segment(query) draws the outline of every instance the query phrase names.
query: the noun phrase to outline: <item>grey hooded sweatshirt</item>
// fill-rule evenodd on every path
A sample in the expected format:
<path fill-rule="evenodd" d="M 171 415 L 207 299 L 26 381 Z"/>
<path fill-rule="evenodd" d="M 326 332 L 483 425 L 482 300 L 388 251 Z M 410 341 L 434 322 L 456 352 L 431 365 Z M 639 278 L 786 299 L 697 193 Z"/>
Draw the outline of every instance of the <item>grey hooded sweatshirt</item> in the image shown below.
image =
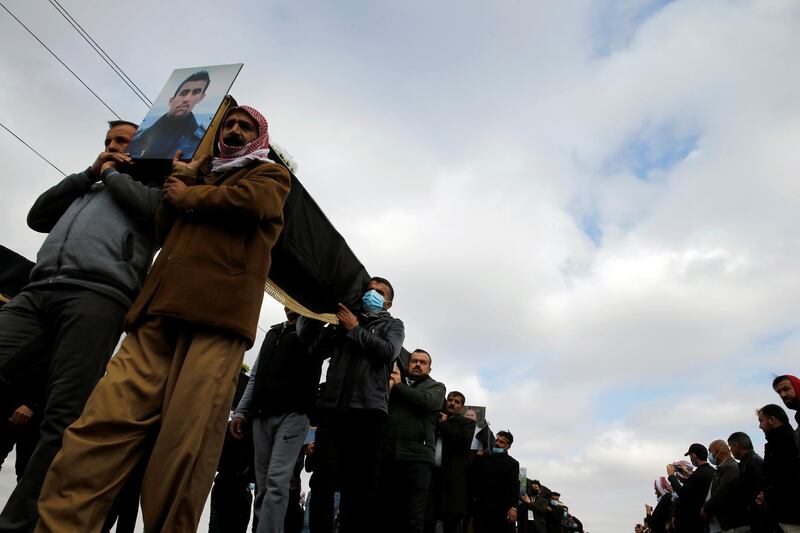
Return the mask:
<path fill-rule="evenodd" d="M 111 297 L 129 307 L 141 288 L 154 254 L 154 216 L 161 197 L 159 188 L 146 185 L 110 168 L 103 171 L 99 182 L 90 169 L 68 176 L 39 197 L 29 212 L 27 220 L 29 227 L 38 232 L 49 233 L 37 255 L 37 261 L 31 273 L 31 282 L 25 289 L 56 284 L 71 284 L 94 290 Z"/>

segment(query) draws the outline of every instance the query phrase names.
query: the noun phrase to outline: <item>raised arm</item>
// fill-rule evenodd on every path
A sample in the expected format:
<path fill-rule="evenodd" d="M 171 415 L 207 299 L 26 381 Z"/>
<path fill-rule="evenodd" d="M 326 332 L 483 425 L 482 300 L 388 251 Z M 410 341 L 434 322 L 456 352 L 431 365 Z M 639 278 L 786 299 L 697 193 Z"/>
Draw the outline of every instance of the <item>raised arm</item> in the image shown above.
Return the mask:
<path fill-rule="evenodd" d="M 83 172 L 67 176 L 58 183 L 40 195 L 31 208 L 27 217 L 27 225 L 36 232 L 49 233 L 74 200 L 86 193 L 98 179 L 89 168 Z"/>

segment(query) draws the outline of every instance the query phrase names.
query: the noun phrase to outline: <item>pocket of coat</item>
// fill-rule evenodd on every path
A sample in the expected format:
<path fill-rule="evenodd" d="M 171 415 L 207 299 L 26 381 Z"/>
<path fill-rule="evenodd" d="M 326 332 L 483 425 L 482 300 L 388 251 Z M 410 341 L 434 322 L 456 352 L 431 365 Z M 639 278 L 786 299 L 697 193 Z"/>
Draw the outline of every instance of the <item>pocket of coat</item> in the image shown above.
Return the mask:
<path fill-rule="evenodd" d="M 134 234 L 130 231 L 126 231 L 123 236 L 122 243 L 122 257 L 123 261 L 128 262 L 132 261 L 134 254 Z"/>
<path fill-rule="evenodd" d="M 235 271 L 235 272 L 240 273 L 246 272 L 246 255 L 244 237 L 236 238 L 233 244 L 232 257 L 231 265 Z"/>

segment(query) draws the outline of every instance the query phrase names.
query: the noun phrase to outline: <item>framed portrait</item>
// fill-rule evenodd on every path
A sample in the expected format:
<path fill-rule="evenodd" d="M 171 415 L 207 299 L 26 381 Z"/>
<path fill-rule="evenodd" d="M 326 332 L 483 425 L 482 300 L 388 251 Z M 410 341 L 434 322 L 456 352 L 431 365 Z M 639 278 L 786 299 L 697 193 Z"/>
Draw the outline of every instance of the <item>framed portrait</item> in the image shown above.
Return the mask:
<path fill-rule="evenodd" d="M 476 415 L 476 427 L 481 428 L 485 427 L 487 425 L 486 418 L 486 406 L 478 406 L 466 405 L 463 411 L 465 415 L 470 411 L 474 411 Z"/>
<path fill-rule="evenodd" d="M 212 121 L 241 69 L 244 64 L 232 64 L 174 69 L 151 108 L 142 121 L 128 148 L 131 158 L 145 160 L 171 160 L 177 151 L 182 151 L 181 159 L 190 160 L 208 131 Z"/>

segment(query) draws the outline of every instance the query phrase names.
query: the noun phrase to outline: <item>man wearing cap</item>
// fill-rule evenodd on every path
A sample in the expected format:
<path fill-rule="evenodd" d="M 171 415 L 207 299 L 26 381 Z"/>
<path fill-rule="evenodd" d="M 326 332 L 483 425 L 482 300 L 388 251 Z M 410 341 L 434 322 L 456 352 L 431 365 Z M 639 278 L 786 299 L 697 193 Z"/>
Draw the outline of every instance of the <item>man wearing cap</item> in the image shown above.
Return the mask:
<path fill-rule="evenodd" d="M 788 409 L 795 410 L 795 419 L 797 423 L 797 427 L 795 430 L 798 439 L 800 439 L 800 401 L 797 400 L 800 398 L 800 379 L 792 375 L 783 375 L 775 378 L 772 385 L 774 390 L 780 397 L 784 404 Z"/>
<path fill-rule="evenodd" d="M 163 247 L 126 319 L 127 337 L 91 396 L 81 417 L 65 431 L 62 449 L 48 473 L 39 502 L 39 532 L 98 531 L 114 497 L 145 452 L 143 444 L 150 432 L 158 432 L 143 479 L 141 500 L 145 531 L 195 531 L 215 472 L 225 434 L 229 411 L 245 350 L 253 345 L 272 248 L 283 228 L 283 206 L 291 185 L 289 171 L 269 160 L 267 122 L 259 112 L 249 106 L 232 107 L 221 124 L 211 171 L 201 171 L 202 161 L 183 163 L 175 157 L 172 175 L 164 182 L 162 202 L 156 214 L 156 235 Z"/>
<path fill-rule="evenodd" d="M 704 533 L 705 527 L 701 515 L 701 510 L 706 500 L 715 472 L 714 468 L 707 463 L 708 453 L 706 447 L 698 443 L 693 443 L 684 455 L 688 456 L 695 469 L 682 485 L 676 474 L 676 467 L 672 464 L 667 465 L 668 479 L 678 497 L 675 507 L 674 514 L 676 533 Z"/>

